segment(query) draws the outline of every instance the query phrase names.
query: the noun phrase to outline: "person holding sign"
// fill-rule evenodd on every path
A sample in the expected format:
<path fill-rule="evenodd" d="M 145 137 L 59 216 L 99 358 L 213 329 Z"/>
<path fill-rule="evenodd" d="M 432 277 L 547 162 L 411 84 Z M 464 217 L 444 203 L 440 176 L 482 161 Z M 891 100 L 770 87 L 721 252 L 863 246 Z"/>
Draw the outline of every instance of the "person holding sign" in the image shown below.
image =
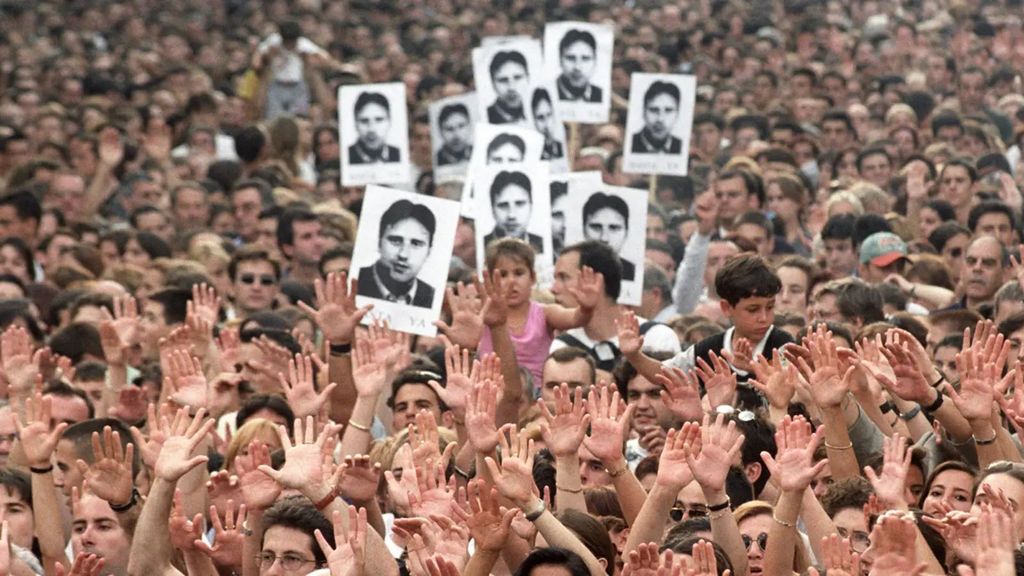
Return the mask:
<path fill-rule="evenodd" d="M 429 309 L 434 301 L 434 288 L 417 278 L 430 253 L 436 226 L 436 218 L 429 208 L 402 198 L 390 206 L 381 217 L 379 229 L 379 258 L 373 265 L 360 269 L 358 295 Z"/>
<path fill-rule="evenodd" d="M 643 114 L 644 128 L 639 132 L 633 135 L 631 145 L 633 154 L 682 154 L 682 140 L 671 133 L 679 115 L 681 95 L 679 87 L 672 83 L 661 81 L 656 81 L 650 85 L 645 93 L 643 103 Z"/>
<path fill-rule="evenodd" d="M 496 96 L 496 101 L 487 108 L 488 122 L 494 124 L 503 124 L 526 123 L 523 95 L 529 85 L 529 73 L 526 59 L 522 53 L 515 51 L 499 51 L 492 60 L 489 69 L 492 82 Z"/>
<path fill-rule="evenodd" d="M 488 246 L 497 239 L 509 237 L 525 241 L 538 253 L 543 252 L 543 241 L 541 236 L 527 232 L 527 227 L 530 221 L 533 206 L 532 195 L 532 187 L 529 177 L 521 171 L 501 171 L 495 178 L 490 188 L 491 204 L 495 222 L 493 231 L 484 237 L 484 247 Z"/>
<path fill-rule="evenodd" d="M 629 208 L 626 202 L 620 197 L 597 192 L 588 199 L 583 208 L 583 229 L 585 237 L 589 240 L 595 240 L 607 245 L 617 254 L 621 254 L 624 245 L 628 234 Z M 633 281 L 636 274 L 636 268 L 635 264 L 619 256 L 622 268 L 622 281 Z"/>
<path fill-rule="evenodd" d="M 436 154 L 436 166 L 445 166 L 468 163 L 472 152 L 471 127 L 471 116 L 468 108 L 464 103 L 457 102 L 444 106 L 440 111 L 438 123 L 443 144 Z"/>
<path fill-rule="evenodd" d="M 395 163 L 400 161 L 400 153 L 399 148 L 387 144 L 386 137 L 390 129 L 391 123 L 390 105 L 386 96 L 377 92 L 363 92 L 357 99 L 354 106 L 355 125 L 358 136 L 357 141 L 348 148 L 349 164 Z"/>
<path fill-rule="evenodd" d="M 591 103 L 600 103 L 602 99 L 602 89 L 590 83 L 596 67 L 597 41 L 591 32 L 584 30 L 571 29 L 562 38 L 559 44 L 559 61 L 562 72 L 557 79 L 557 87 L 560 101 L 581 101 Z"/>

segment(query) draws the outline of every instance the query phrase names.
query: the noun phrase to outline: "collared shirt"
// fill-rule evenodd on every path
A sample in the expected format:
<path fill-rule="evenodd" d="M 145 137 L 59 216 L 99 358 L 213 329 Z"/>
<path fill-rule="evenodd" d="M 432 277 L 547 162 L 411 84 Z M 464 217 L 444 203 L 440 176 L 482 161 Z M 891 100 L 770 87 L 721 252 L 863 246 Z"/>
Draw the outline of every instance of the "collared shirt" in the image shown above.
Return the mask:
<path fill-rule="evenodd" d="M 387 155 L 388 148 L 386 143 L 377 150 L 367 149 L 361 140 L 356 142 L 353 148 L 354 152 L 358 156 L 360 163 L 368 164 L 377 163 L 384 163 L 389 162 Z"/>
<path fill-rule="evenodd" d="M 594 95 L 594 86 L 589 83 L 585 84 L 582 88 L 578 88 L 574 87 L 566 80 L 564 75 L 560 75 L 556 81 L 560 100 L 579 100 L 590 101 L 595 100 Z"/>
<path fill-rule="evenodd" d="M 664 365 L 677 367 L 685 371 L 689 371 L 694 369 L 696 365 L 695 346 L 691 346 L 683 352 L 663 362 Z M 765 347 L 770 336 L 775 328 L 771 326 L 762 338 L 754 347 L 751 357 L 755 358 L 759 355 L 763 355 Z M 735 327 L 730 327 L 725 331 L 722 350 L 734 354 L 732 343 Z M 730 364 L 730 368 L 738 375 L 745 378 L 748 374 L 745 370 L 741 370 Z"/>
<path fill-rule="evenodd" d="M 670 153 L 672 141 L 671 135 L 658 143 L 651 139 L 646 128 L 640 132 L 640 137 L 645 149 L 646 153 Z"/>
<path fill-rule="evenodd" d="M 438 165 L 442 166 L 447 165 L 452 165 L 464 163 L 469 161 L 472 153 L 472 146 L 465 146 L 461 152 L 454 151 L 447 146 L 444 146 L 438 151 L 437 158 Z"/>
<path fill-rule="evenodd" d="M 378 265 L 372 266 L 373 275 L 373 279 L 383 299 L 387 301 L 399 303 L 407 305 L 411 305 L 418 286 L 419 279 L 414 279 L 409 288 L 404 294 L 395 294 L 388 288 L 381 279 L 378 273 Z"/>
<path fill-rule="evenodd" d="M 546 139 L 544 145 L 541 160 L 557 159 L 563 157 L 563 151 L 562 144 L 558 141 L 554 139 Z"/>
<path fill-rule="evenodd" d="M 499 116 L 499 123 L 512 123 L 525 122 L 526 118 L 524 108 L 521 104 L 517 109 L 510 109 L 500 100 L 496 100 L 494 105 L 491 109 Z"/>

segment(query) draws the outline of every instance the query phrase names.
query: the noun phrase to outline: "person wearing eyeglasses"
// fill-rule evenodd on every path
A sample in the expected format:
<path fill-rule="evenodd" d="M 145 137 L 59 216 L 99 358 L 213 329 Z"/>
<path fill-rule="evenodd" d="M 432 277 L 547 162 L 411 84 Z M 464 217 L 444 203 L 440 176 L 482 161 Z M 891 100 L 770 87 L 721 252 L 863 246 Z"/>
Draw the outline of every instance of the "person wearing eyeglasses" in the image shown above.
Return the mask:
<path fill-rule="evenodd" d="M 314 539 L 314 531 L 319 530 L 333 547 L 334 533 L 332 523 L 311 505 L 298 498 L 279 500 L 264 513 L 262 547 L 256 558 L 256 562 L 260 576 L 306 574 L 326 565 L 326 558 L 321 548 Z"/>
<path fill-rule="evenodd" d="M 234 299 L 234 313 L 237 318 L 245 318 L 254 313 L 273 308 L 280 289 L 279 285 L 280 269 L 279 265 L 264 248 L 241 248 L 232 258 L 228 267 L 228 272 L 231 279 Z"/>

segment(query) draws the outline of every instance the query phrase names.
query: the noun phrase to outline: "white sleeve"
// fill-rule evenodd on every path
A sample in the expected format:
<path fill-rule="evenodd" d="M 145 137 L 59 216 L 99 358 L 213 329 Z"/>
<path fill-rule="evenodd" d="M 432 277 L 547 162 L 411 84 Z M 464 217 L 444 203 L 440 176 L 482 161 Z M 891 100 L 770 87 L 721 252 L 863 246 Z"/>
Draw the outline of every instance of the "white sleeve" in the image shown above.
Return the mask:
<path fill-rule="evenodd" d="M 312 53 L 319 54 L 323 56 L 327 56 L 327 52 L 312 41 L 304 37 L 300 37 L 297 41 L 296 47 L 299 53 Z"/>
<path fill-rule="evenodd" d="M 673 357 L 661 363 L 666 366 L 678 368 L 684 371 L 691 371 L 695 366 L 695 348 L 691 345 L 686 350 L 679 353 Z"/>
<path fill-rule="evenodd" d="M 681 314 L 690 314 L 696 307 L 704 290 L 704 274 L 711 237 L 694 232 L 686 245 L 685 255 L 677 273 L 673 293 L 676 309 Z"/>

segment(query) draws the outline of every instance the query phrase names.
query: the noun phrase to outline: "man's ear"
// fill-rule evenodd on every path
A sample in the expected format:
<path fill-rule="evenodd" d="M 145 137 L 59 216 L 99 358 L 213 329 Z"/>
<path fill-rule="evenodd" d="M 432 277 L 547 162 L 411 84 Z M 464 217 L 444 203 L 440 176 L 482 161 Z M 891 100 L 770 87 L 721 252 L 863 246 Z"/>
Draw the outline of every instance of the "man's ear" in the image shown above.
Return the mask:
<path fill-rule="evenodd" d="M 731 315 L 733 310 L 733 306 L 724 299 L 720 299 L 719 302 L 720 308 L 724 315 L 731 318 Z"/>
<path fill-rule="evenodd" d="M 743 470 L 745 475 L 752 486 L 755 484 L 762 474 L 762 465 L 758 462 L 753 462 L 748 464 L 744 465 Z"/>
<path fill-rule="evenodd" d="M 441 418 L 441 424 L 442 426 L 451 430 L 455 430 L 455 418 L 454 413 L 450 410 L 442 412 Z"/>

